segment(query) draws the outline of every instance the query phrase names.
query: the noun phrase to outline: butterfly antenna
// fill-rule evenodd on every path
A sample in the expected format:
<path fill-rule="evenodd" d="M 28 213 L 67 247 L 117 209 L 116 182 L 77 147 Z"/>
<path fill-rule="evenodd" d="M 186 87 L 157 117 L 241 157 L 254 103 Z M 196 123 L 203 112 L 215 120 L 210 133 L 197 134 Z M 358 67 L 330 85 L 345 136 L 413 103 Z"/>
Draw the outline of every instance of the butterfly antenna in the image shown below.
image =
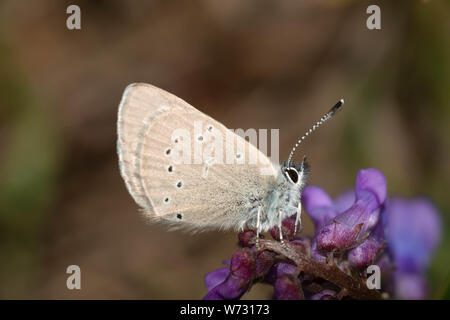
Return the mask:
<path fill-rule="evenodd" d="M 334 116 L 344 103 L 344 99 L 342 99 L 336 103 L 330 110 L 330 111 L 326 114 L 307 131 L 297 142 L 291 151 L 288 160 L 288 167 L 290 167 L 292 158 L 295 152 L 298 147 L 306 138 L 307 137 L 320 126 L 328 120 Z"/>

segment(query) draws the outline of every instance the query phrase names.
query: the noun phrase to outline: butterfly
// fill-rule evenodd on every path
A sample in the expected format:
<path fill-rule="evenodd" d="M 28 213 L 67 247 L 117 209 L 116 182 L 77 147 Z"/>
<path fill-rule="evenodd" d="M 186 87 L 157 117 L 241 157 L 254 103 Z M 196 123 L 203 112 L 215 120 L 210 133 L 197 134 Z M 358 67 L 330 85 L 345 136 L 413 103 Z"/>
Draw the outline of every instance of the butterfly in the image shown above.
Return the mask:
<path fill-rule="evenodd" d="M 280 165 L 271 163 L 267 156 L 244 138 L 229 130 L 225 126 L 174 95 L 154 86 L 143 83 L 130 84 L 125 90 L 119 106 L 117 128 L 118 137 L 117 144 L 120 173 L 129 192 L 144 213 L 151 221 L 168 223 L 173 229 L 185 229 L 196 231 L 215 229 L 229 229 L 242 230 L 246 227 L 256 229 L 257 233 L 264 232 L 275 226 L 279 226 L 281 240 L 281 223 L 284 218 L 296 215 L 296 231 L 301 222 L 301 192 L 307 181 L 309 173 L 309 166 L 305 157 L 300 164 L 292 161 L 295 150 L 306 137 L 336 113 L 343 104 L 342 99 L 297 141 L 287 160 Z M 192 153 L 179 151 L 203 150 L 202 156 L 207 155 L 198 161 L 192 160 Z M 257 157 L 258 161 L 251 161 L 251 156 Z"/>

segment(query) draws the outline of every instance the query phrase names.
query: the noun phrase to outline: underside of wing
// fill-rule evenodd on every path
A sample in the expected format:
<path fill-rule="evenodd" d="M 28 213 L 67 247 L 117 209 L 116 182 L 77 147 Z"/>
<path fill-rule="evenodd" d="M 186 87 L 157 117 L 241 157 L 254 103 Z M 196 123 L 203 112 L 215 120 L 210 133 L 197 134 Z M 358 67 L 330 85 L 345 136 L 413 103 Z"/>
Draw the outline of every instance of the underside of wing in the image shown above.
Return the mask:
<path fill-rule="evenodd" d="M 133 198 L 147 212 L 152 219 L 169 222 L 176 227 L 189 227 L 196 230 L 206 229 L 211 227 L 226 228 L 240 227 L 248 219 L 247 214 L 256 208 L 265 195 L 268 184 L 273 183 L 276 172 L 269 159 L 254 146 L 213 119 L 199 111 L 182 100 L 160 89 L 145 85 L 136 85 L 126 88 L 119 112 L 119 159 L 122 175 Z"/>
<path fill-rule="evenodd" d="M 136 153 L 140 142 L 153 118 L 160 114 L 165 113 L 172 109 L 179 109 L 183 107 L 183 101 L 175 96 L 170 94 L 165 91 L 151 85 L 142 83 L 136 83 L 128 86 L 125 90 L 119 105 L 117 129 L 118 133 L 117 148 L 120 171 L 128 190 L 138 205 L 147 210 L 151 210 L 151 205 L 144 193 L 138 175 Z"/>

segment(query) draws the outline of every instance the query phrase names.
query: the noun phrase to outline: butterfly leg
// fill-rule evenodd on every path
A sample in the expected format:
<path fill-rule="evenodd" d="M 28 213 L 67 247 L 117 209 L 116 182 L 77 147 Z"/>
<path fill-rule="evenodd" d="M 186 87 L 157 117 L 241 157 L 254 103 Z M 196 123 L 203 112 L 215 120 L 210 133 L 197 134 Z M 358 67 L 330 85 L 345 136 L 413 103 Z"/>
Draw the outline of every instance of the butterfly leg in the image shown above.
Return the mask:
<path fill-rule="evenodd" d="M 261 209 L 262 211 L 261 207 L 262 206 L 258 207 L 257 220 L 256 233 L 256 237 L 255 244 L 257 249 L 259 249 L 259 244 L 260 236 L 259 238 L 261 227 L 260 223 Z"/>
<path fill-rule="evenodd" d="M 296 218 L 294 230 L 294 236 L 296 236 L 297 235 L 298 227 L 299 226 L 301 225 L 301 220 L 302 208 L 301 197 L 298 206 Z"/>
<path fill-rule="evenodd" d="M 285 240 L 284 242 L 282 231 L 282 216 L 281 212 L 279 212 L 278 221 L 279 235 L 280 241 L 283 246 L 285 245 Z"/>

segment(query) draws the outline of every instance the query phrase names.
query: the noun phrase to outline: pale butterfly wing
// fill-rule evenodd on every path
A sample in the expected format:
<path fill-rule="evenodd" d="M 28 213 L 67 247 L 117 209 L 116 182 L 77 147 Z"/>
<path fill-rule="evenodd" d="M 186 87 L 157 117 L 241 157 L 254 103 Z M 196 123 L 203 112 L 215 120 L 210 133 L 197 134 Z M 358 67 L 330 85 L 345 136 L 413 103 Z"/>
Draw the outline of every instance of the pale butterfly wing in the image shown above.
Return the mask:
<path fill-rule="evenodd" d="M 119 106 L 117 127 L 118 133 L 117 149 L 119 160 L 120 171 L 128 190 L 138 205 L 147 210 L 151 210 L 151 204 L 149 200 L 145 195 L 139 175 L 139 157 L 136 157 L 140 143 L 153 117 L 158 114 L 177 109 L 182 103 L 173 102 L 169 99 L 181 100 L 176 97 L 164 91 L 152 86 L 144 84 L 131 84 L 125 90 Z"/>
<path fill-rule="evenodd" d="M 222 228 L 241 228 L 249 218 L 245 214 L 254 211 L 265 197 L 270 184 L 275 183 L 277 172 L 267 157 L 254 146 L 241 137 L 233 133 L 220 123 L 196 109 L 177 97 L 163 90 L 147 84 L 133 84 L 126 89 L 119 108 L 118 133 L 118 149 L 121 172 L 130 194 L 152 219 L 169 222 L 178 227 L 186 227 L 197 230 L 213 227 Z M 186 158 L 188 152 L 180 153 L 187 145 L 191 156 Z M 196 160 L 195 154 L 199 155 Z"/>

